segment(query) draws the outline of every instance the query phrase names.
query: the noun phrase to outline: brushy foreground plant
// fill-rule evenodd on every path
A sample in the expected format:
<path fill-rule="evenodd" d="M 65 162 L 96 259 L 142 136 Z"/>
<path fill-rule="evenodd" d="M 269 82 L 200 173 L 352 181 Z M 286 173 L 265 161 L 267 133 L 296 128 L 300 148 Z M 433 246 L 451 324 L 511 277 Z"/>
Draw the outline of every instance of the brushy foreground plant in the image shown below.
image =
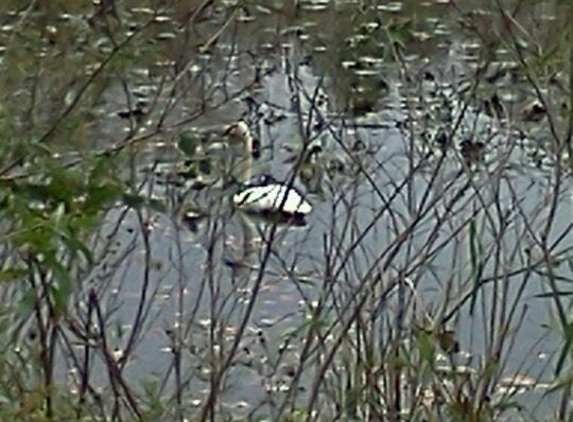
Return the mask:
<path fill-rule="evenodd" d="M 4 420 L 130 420 L 411 421 L 566 420 L 571 417 L 571 308 L 569 283 L 573 280 L 571 187 L 573 114 L 573 6 L 563 1 L 514 1 L 436 2 L 432 5 L 362 1 L 357 4 L 322 1 L 174 1 L 11 2 L 0 5 L 1 28 L 0 95 L 0 295 L 0 417 Z M 244 215 L 229 204 L 235 185 L 226 166 L 231 150 L 223 141 L 223 126 L 241 118 L 247 122 L 261 143 L 256 173 L 274 173 L 305 189 L 315 209 L 307 227 L 295 227 Z"/>

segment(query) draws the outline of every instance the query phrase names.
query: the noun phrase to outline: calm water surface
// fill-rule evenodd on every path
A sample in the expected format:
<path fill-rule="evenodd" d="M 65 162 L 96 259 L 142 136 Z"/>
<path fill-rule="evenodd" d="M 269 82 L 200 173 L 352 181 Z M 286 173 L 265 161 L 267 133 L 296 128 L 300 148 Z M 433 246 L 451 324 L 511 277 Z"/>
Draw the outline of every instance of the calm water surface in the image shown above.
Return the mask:
<path fill-rule="evenodd" d="M 309 306 L 320 298 L 329 282 L 335 292 L 327 316 L 336 318 L 338 300 L 350 294 L 360 281 L 379 273 L 382 281 L 402 275 L 408 280 L 409 297 L 415 302 L 406 321 L 410 324 L 427 312 L 442 318 L 472 287 L 469 225 L 474 224 L 485 257 L 481 277 L 487 280 L 475 302 L 467 301 L 460 312 L 446 322 L 460 344 L 459 365 L 481 367 L 495 347 L 493 333 L 505 328 L 511 338 L 503 352 L 504 377 L 518 373 L 541 383 L 553 378 L 552 360 L 560 345 L 551 302 L 538 296 L 548 290 L 545 274 L 522 271 L 529 259 L 540 259 L 532 237 L 543 229 L 548 217 L 553 183 L 551 170 L 556 165 L 547 154 L 537 161 L 545 134 L 524 121 L 521 134 L 480 111 L 476 98 L 487 98 L 493 86 L 481 86 L 474 97 L 466 95 L 481 57 L 475 40 L 456 22 L 462 12 L 439 2 L 381 2 L 375 13 L 361 14 L 353 2 L 302 2 L 299 10 L 286 3 L 279 13 L 262 5 L 248 7 L 231 16 L 221 9 L 198 28 L 211 32 L 230 16 L 228 29 L 199 57 L 191 37 L 188 67 L 172 84 L 163 77 L 173 69 L 142 57 L 141 69 L 134 69 L 128 87 L 154 105 L 137 130 L 151 130 L 165 112 L 164 130 L 142 147 L 137 172 L 131 175 L 152 197 L 179 196 L 179 201 L 201 207 L 208 215 L 192 229 L 182 223 L 170 205 L 166 214 L 147 210 L 143 216 L 117 208 L 107 215 L 101 239 L 113 232 L 114 250 L 106 252 L 91 281 L 101 293 L 117 349 L 122 349 L 139 311 L 144 323 L 135 352 L 126 369 L 127 378 L 136 382 L 156 378 L 167 384 L 173 382 L 171 340 L 175 336 L 184 336 L 183 370 L 193 387 L 192 400 L 204 398 L 210 388 L 206 361 L 209 341 L 227 349 L 246 310 L 253 283 L 263 265 L 262 286 L 241 345 L 242 357 L 225 381 L 224 405 L 243 416 L 260 404 L 285 376 L 273 363 L 288 333 L 304 323 Z M 307 196 L 315 208 L 304 227 L 278 226 L 242 215 L 228 206 L 229 192 L 216 186 L 199 191 L 164 185 L 157 169 L 183 161 L 169 145 L 184 131 L 219 141 L 225 126 L 241 118 L 247 121 L 262 148 L 254 174 L 270 174 L 284 181 L 293 176 L 293 158 L 308 142 L 323 146 L 318 161 L 330 169 Z M 130 131 L 128 122 L 116 113 L 126 107 L 123 81 L 111 81 L 104 91 L 93 147 L 102 148 Z M 556 256 L 573 248 L 571 179 L 562 179 L 554 229 L 550 234 Z M 485 141 L 485 159 L 474 172 L 463 172 L 458 144 L 468 137 Z M 496 90 L 513 114 L 532 98 L 520 81 L 501 84 Z M 399 311 L 398 291 L 384 303 L 371 305 L 386 315 L 377 322 L 381 341 L 390 335 L 388 328 Z M 543 415 L 553 406 L 541 388 L 517 396 L 518 401 Z M 458 128 L 446 159 L 435 143 L 436 130 L 449 118 Z M 336 241 L 335 264 L 347 253 L 348 259 L 334 281 L 325 279 L 327 243 Z M 550 1 L 535 5 L 540 26 L 554 19 Z M 400 249 L 392 249 L 393 242 L 414 223 L 418 210 L 426 210 Z M 278 362 L 296 364 L 300 349 L 295 339 Z M 178 52 L 183 34 L 173 39 L 164 35 L 165 51 Z M 139 229 L 139 218 L 148 218 L 149 256 Z M 509 55 L 500 53 L 493 69 L 512 68 Z M 554 269 L 556 275 L 571 281 L 571 269 L 562 264 Z M 498 280 L 499 268 L 520 269 L 517 273 Z M 391 40 L 405 44 L 399 62 Z M 267 240 L 273 238 L 272 253 L 264 259 Z M 480 2 L 467 2 L 468 11 L 479 11 Z M 510 327 L 498 327 L 500 314 L 510 321 Z M 166 21 L 158 31 L 172 31 L 175 26 Z M 309 189 L 296 177 L 295 186 L 303 192 Z M 307 388 L 311 370 L 301 380 Z M 216 340 L 210 322 L 217 321 Z M 501 251 L 495 257 L 487 252 L 493 249 Z M 199 107 L 206 111 L 191 118 Z"/>

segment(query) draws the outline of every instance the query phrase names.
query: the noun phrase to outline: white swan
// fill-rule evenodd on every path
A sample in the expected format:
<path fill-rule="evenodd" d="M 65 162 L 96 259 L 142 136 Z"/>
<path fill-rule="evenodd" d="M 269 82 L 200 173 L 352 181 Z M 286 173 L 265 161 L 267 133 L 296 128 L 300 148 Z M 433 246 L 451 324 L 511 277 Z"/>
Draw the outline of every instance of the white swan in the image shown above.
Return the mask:
<path fill-rule="evenodd" d="M 312 205 L 301 196 L 292 186 L 274 181 L 267 181 L 257 185 L 249 184 L 251 180 L 252 165 L 253 139 L 246 122 L 240 121 L 227 128 L 226 134 L 232 147 L 239 147 L 240 151 L 236 152 L 232 165 L 232 173 L 239 182 L 248 186 L 233 196 L 233 202 L 238 208 L 251 213 L 301 220 L 312 211 Z"/>

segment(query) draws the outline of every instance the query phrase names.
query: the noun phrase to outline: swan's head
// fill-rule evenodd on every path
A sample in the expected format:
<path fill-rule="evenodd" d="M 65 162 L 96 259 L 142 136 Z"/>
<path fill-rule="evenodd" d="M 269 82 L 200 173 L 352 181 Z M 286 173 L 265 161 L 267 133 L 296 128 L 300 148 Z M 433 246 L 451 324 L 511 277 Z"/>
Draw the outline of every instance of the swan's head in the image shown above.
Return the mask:
<path fill-rule="evenodd" d="M 240 142 L 245 143 L 253 141 L 251 135 L 248 125 L 242 120 L 235 123 L 228 127 L 225 133 L 231 143 L 236 143 Z"/>

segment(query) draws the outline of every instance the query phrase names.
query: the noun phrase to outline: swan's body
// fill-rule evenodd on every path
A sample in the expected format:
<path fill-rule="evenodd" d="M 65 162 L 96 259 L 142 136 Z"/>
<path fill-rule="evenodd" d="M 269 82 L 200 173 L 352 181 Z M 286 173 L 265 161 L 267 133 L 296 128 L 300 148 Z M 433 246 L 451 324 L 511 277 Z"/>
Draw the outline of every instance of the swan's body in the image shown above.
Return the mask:
<path fill-rule="evenodd" d="M 287 216 L 291 215 L 295 217 L 303 217 L 312 211 L 312 206 L 294 189 L 279 183 L 273 183 L 266 185 L 249 187 L 233 196 L 233 201 L 235 205 L 247 211 L 256 213 L 277 212 Z"/>
<path fill-rule="evenodd" d="M 238 208 L 251 213 L 272 215 L 287 218 L 302 219 L 312 211 L 312 205 L 303 198 L 292 186 L 274 181 L 257 185 L 249 185 L 251 177 L 252 165 L 252 150 L 253 140 L 248 127 L 245 122 L 241 121 L 230 127 L 227 131 L 231 143 L 240 144 L 243 150 L 237 154 L 240 161 L 234 166 L 235 176 L 240 183 L 248 186 L 233 196 L 233 202 Z"/>

